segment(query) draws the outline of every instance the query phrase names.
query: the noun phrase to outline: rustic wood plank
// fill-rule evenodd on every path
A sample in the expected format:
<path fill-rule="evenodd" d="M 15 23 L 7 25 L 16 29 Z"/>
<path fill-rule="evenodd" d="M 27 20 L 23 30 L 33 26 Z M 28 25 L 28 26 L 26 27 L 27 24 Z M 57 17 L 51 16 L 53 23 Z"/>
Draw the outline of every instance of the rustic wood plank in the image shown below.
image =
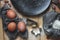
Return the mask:
<path fill-rule="evenodd" d="M 4 40 L 3 31 L 2 21 L 0 17 L 0 40 Z"/>
<path fill-rule="evenodd" d="M 2 20 L 0 16 L 0 40 L 4 40 L 3 31 Z M 2 6 L 2 0 L 0 2 L 0 9 Z M 0 12 L 0 14 L 1 14 L 1 13 Z"/>
<path fill-rule="evenodd" d="M 39 26 L 39 28 L 43 28 L 43 17 L 41 16 L 36 17 L 38 16 L 35 17 L 27 17 L 22 15 L 17 12 L 17 10 L 15 10 L 15 9 L 12 5 L 10 1 L 10 0 L 9 1 L 9 2 L 11 5 L 12 6 L 11 9 L 13 9 L 17 14 L 20 18 L 25 17 L 25 18 L 29 18 L 37 22 Z M 45 37 L 47 36 L 44 34 L 44 30 L 41 34 L 43 35 L 36 37 L 32 34 L 31 33 L 32 26 L 27 26 L 28 32 L 29 32 L 28 39 L 26 40 L 49 40 Z M 9 39 L 5 32 L 4 31 L 4 36 L 5 40 L 9 40 Z M 17 37 L 17 39 L 15 40 L 25 40 L 21 38 L 22 37 Z M 7 1 L 8 0 L 6 0 L 6 1 Z M 51 39 L 50 38 L 50 40 L 51 40 Z"/>

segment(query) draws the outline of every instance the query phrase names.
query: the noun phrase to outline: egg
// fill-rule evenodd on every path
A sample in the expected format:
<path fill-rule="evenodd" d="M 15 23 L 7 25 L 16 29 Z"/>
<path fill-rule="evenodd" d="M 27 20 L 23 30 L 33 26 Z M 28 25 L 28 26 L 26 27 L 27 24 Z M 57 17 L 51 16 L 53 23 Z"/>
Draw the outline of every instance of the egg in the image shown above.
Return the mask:
<path fill-rule="evenodd" d="M 18 28 L 19 32 L 25 32 L 26 28 L 26 26 L 25 22 L 18 22 Z"/>
<path fill-rule="evenodd" d="M 9 31 L 12 32 L 14 32 L 16 29 L 16 23 L 14 22 L 10 22 L 7 26 Z"/>
<path fill-rule="evenodd" d="M 6 11 L 8 12 L 6 13 L 7 17 L 12 19 L 16 17 L 16 13 L 11 9 Z"/>

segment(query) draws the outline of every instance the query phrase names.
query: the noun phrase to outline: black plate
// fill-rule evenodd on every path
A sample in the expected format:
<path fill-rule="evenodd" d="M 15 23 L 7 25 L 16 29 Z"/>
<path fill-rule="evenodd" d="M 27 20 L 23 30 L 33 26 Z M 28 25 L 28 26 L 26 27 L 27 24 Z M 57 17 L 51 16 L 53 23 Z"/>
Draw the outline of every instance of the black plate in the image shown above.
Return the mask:
<path fill-rule="evenodd" d="M 25 15 L 32 15 L 30 16 L 35 15 L 36 15 L 40 14 L 47 9 L 50 4 L 51 0 L 11 0 L 12 3 L 15 8 L 21 13 Z"/>

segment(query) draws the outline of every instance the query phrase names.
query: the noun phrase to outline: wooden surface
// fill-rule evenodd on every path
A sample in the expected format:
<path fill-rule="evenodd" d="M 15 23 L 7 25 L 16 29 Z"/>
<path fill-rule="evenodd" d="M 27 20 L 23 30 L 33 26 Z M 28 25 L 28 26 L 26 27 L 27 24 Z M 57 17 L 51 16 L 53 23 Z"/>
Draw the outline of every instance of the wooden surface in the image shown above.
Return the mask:
<path fill-rule="evenodd" d="M 4 36 L 3 35 L 3 31 L 2 20 L 0 16 L 0 40 L 3 40 Z M 1 7 L 1 1 L 0 3 L 0 9 Z"/>
<path fill-rule="evenodd" d="M 0 40 L 3 40 L 4 35 L 3 37 L 3 32 L 2 21 L 0 17 Z"/>
<path fill-rule="evenodd" d="M 48 40 L 48 39 L 46 39 L 46 35 L 44 34 L 44 31 L 41 33 L 42 35 L 39 35 L 38 37 L 35 37 L 33 34 L 31 34 L 31 29 L 32 29 L 32 26 L 29 27 L 29 26 L 27 26 L 28 32 L 30 32 L 28 33 L 28 39 L 27 40 Z M 0 40 L 9 40 L 8 36 L 7 36 L 7 34 L 3 31 L 2 19 L 0 18 Z M 43 16 L 40 15 L 35 17 L 27 17 L 27 18 L 29 18 L 39 23 L 38 24 L 40 28 L 43 28 Z M 12 8 L 17 14 L 19 17 L 25 17 L 26 18 L 26 16 L 24 16 L 20 14 L 15 10 L 15 8 L 12 6 Z M 17 37 L 17 39 L 16 40 L 24 40 L 23 38 L 20 37 Z M 4 4 L 4 3 L 3 3 Z M 12 4 L 11 5 L 12 5 Z"/>

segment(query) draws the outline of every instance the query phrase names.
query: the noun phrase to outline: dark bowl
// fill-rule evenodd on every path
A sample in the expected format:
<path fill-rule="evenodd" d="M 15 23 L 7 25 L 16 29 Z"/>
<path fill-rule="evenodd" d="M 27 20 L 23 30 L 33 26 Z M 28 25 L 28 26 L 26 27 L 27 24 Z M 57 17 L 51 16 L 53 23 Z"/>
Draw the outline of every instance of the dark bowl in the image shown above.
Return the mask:
<path fill-rule="evenodd" d="M 13 5 L 17 10 L 19 12 L 25 15 L 31 16 L 40 14 L 46 10 L 50 4 L 51 0 L 11 0 L 11 1 Z"/>

